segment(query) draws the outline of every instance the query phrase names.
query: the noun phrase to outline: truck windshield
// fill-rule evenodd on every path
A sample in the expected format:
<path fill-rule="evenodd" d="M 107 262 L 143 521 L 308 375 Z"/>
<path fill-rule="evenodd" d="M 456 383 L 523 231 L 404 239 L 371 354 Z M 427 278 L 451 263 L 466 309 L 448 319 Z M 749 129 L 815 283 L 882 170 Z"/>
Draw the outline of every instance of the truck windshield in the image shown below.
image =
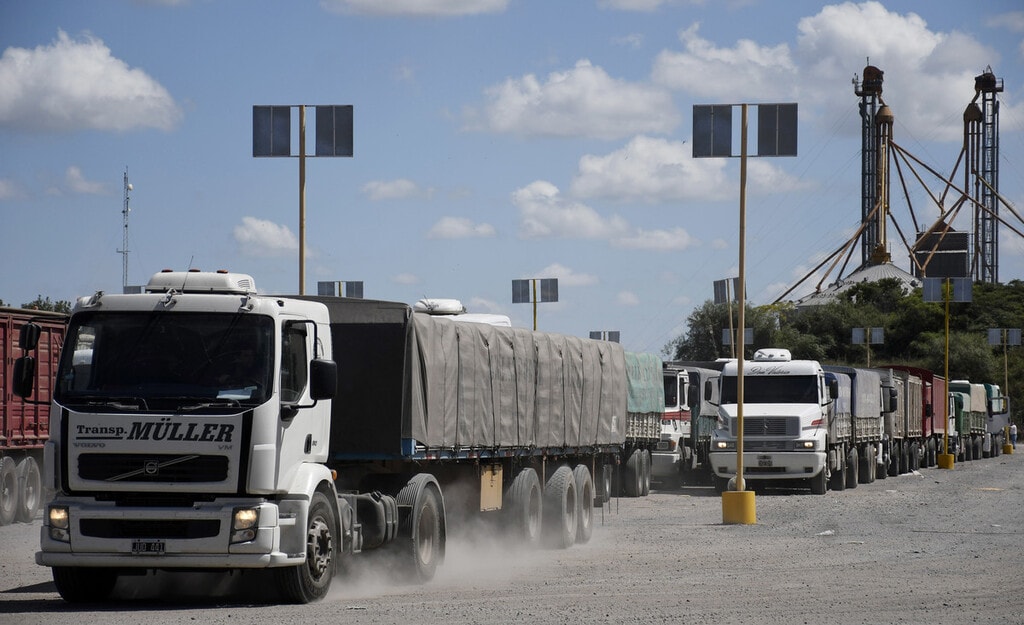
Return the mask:
<path fill-rule="evenodd" d="M 57 377 L 56 400 L 66 403 L 94 403 L 126 407 L 183 410 L 223 405 L 255 405 L 266 401 L 272 391 L 274 332 L 272 319 L 266 316 L 241 314 L 121 312 L 78 313 L 72 320 L 63 350 Z"/>
<path fill-rule="evenodd" d="M 806 376 L 744 376 L 744 403 L 756 404 L 761 403 L 819 403 L 817 377 L 812 375 Z M 737 404 L 737 378 L 733 376 L 722 376 L 721 404 Z"/>

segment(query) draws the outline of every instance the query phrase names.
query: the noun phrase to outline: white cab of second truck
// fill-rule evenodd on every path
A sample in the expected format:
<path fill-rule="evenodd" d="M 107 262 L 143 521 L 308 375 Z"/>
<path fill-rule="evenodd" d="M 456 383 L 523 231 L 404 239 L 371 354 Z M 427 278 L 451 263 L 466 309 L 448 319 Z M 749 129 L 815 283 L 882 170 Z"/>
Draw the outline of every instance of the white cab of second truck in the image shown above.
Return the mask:
<path fill-rule="evenodd" d="M 785 480 L 807 481 L 815 494 L 824 494 L 827 489 L 827 443 L 828 409 L 835 392 L 826 384 L 823 368 L 817 361 L 792 359 L 790 352 L 784 349 L 760 349 L 743 365 L 743 460 L 745 481 L 779 482 Z M 720 379 L 720 421 L 724 426 L 713 431 L 710 456 L 717 491 L 725 490 L 737 471 L 738 402 L 738 361 L 725 363 Z"/>

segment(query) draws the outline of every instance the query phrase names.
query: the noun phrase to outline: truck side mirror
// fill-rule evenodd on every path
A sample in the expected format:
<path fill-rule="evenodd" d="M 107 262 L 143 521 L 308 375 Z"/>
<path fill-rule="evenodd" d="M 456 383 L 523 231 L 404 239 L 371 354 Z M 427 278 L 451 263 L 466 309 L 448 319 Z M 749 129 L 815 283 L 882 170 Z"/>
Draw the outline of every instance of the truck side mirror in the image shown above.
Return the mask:
<path fill-rule="evenodd" d="M 319 359 L 314 359 L 310 364 L 310 395 L 313 400 L 332 399 L 337 395 L 337 365 L 333 360 Z"/>
<path fill-rule="evenodd" d="M 30 356 L 24 356 L 15 360 L 14 365 L 11 385 L 13 393 L 18 396 L 24 398 L 30 398 L 33 390 L 36 367 L 36 361 L 34 357 Z"/>
<path fill-rule="evenodd" d="M 833 378 L 828 381 L 828 387 L 829 399 L 834 400 L 838 398 L 839 394 L 838 379 Z"/>
<path fill-rule="evenodd" d="M 41 333 L 41 326 L 30 322 L 23 325 L 20 330 L 19 339 L 19 347 L 25 351 L 30 351 L 36 349 Z"/>
<path fill-rule="evenodd" d="M 898 396 L 896 388 L 890 387 L 888 388 L 889 392 L 888 397 L 887 412 L 893 412 L 897 410 L 898 405 L 897 400 Z"/>

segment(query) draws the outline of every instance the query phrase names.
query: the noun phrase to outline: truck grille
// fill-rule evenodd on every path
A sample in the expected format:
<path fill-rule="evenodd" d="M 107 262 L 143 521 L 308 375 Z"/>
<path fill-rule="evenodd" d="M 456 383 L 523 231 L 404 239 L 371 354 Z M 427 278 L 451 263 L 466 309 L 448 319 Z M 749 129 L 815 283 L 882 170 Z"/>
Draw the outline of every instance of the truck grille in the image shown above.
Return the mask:
<path fill-rule="evenodd" d="M 744 436 L 777 436 L 794 437 L 800 434 L 798 418 L 784 417 L 749 417 L 744 419 Z"/>
<path fill-rule="evenodd" d="M 112 539 L 121 538 L 145 538 L 190 539 L 207 538 L 217 536 L 220 530 L 220 521 L 216 520 L 130 520 L 108 519 L 81 519 L 80 524 L 80 531 L 83 536 Z"/>
<path fill-rule="evenodd" d="M 78 472 L 81 479 L 114 482 L 184 482 L 189 483 L 222 482 L 228 478 L 228 457 L 192 454 L 84 454 L 78 457 Z"/>

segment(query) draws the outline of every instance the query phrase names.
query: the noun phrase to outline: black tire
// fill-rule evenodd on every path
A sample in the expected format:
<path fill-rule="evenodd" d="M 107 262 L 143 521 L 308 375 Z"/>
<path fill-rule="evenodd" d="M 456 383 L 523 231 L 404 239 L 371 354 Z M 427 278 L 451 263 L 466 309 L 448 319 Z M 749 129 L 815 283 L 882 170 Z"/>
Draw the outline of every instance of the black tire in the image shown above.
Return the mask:
<path fill-rule="evenodd" d="M 19 488 L 16 462 L 10 456 L 5 456 L 0 461 L 0 527 L 12 523 L 16 517 L 18 509 L 18 498 Z"/>
<path fill-rule="evenodd" d="M 890 455 L 887 464 L 887 476 L 898 476 L 900 471 L 899 450 L 897 445 L 890 444 Z"/>
<path fill-rule="evenodd" d="M 910 444 L 910 450 L 909 471 L 911 472 L 918 471 L 921 467 L 921 460 L 919 443 L 916 440 Z"/>
<path fill-rule="evenodd" d="M 847 479 L 846 452 L 841 447 L 838 451 L 838 461 L 839 467 L 832 471 L 829 482 L 829 488 L 834 491 L 842 491 L 846 489 Z"/>
<path fill-rule="evenodd" d="M 600 484 L 600 490 L 597 494 L 599 504 L 603 505 L 609 502 L 614 491 L 614 484 L 613 475 L 614 467 L 610 464 L 604 464 L 597 467 Z"/>
<path fill-rule="evenodd" d="M 652 460 L 650 450 L 644 449 L 641 453 L 641 459 L 642 475 L 640 496 L 647 496 L 650 494 L 651 480 L 651 470 Z"/>
<path fill-rule="evenodd" d="M 811 493 L 817 495 L 826 495 L 828 483 L 827 476 L 827 468 L 823 468 L 814 477 L 810 478 L 810 485 Z"/>
<path fill-rule="evenodd" d="M 337 525 L 335 515 L 335 510 L 327 496 L 320 492 L 315 492 L 311 500 L 306 525 L 307 530 L 306 543 L 306 562 L 296 566 L 274 569 L 277 580 L 283 595 L 287 600 L 301 604 L 313 602 L 321 599 L 328 593 L 337 565 Z"/>
<path fill-rule="evenodd" d="M 858 476 L 859 483 L 866 484 L 871 482 L 871 478 L 870 463 L 872 460 L 870 452 L 871 447 L 866 447 L 864 450 L 864 455 L 859 458 L 858 471 L 859 475 Z"/>
<path fill-rule="evenodd" d="M 433 578 L 440 563 L 444 560 L 446 536 L 443 506 L 437 484 L 416 475 L 399 493 L 397 498 L 399 507 L 410 506 L 410 513 L 402 521 L 399 527 L 399 538 L 396 544 L 402 560 L 400 577 L 406 581 L 416 583 L 425 583 Z"/>
<path fill-rule="evenodd" d="M 642 451 L 638 449 L 632 452 L 621 471 L 621 484 L 620 493 L 625 496 L 630 497 L 637 497 L 641 495 L 642 491 Z"/>
<path fill-rule="evenodd" d="M 572 470 L 564 465 L 559 467 L 548 480 L 544 488 L 543 499 L 543 531 L 546 545 L 555 548 L 569 548 L 575 541 L 578 523 L 577 516 L 578 503 L 574 477 Z"/>
<path fill-rule="evenodd" d="M 532 548 L 538 546 L 541 539 L 542 517 L 542 492 L 539 479 L 535 470 L 531 468 L 524 468 L 517 474 L 505 495 L 504 512 L 504 519 L 507 530 L 514 544 Z"/>
<path fill-rule="evenodd" d="M 30 456 L 23 459 L 17 466 L 17 473 L 20 486 L 17 508 L 16 520 L 27 523 L 33 520 L 41 502 L 42 494 L 42 481 L 38 463 Z"/>
<path fill-rule="evenodd" d="M 846 478 L 846 484 L 847 488 L 852 489 L 857 488 L 859 481 L 859 466 L 858 451 L 856 447 L 851 447 L 848 451 L 847 459 Z"/>
<path fill-rule="evenodd" d="M 594 484 L 588 466 L 581 464 L 576 466 L 573 470 L 578 505 L 577 516 L 577 528 L 575 540 L 576 544 L 585 544 L 591 539 L 593 530 L 594 490 Z"/>
<path fill-rule="evenodd" d="M 93 603 L 105 601 L 110 595 L 117 581 L 117 574 L 113 569 L 93 568 L 53 567 L 52 572 L 53 579 L 58 592 L 63 599 L 70 603 Z"/>

